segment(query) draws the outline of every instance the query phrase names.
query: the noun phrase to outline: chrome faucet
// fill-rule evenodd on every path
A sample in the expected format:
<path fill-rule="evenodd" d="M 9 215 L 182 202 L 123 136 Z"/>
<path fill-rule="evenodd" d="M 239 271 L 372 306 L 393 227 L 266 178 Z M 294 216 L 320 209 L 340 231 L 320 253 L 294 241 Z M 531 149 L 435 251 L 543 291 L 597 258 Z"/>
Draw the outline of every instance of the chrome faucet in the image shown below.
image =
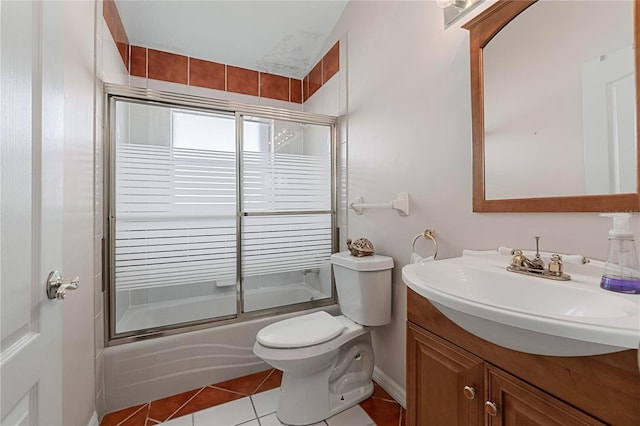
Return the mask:
<path fill-rule="evenodd" d="M 512 253 L 513 255 L 509 265 L 506 269 L 511 272 L 513 272 L 556 280 L 561 280 L 565 281 L 571 279 L 570 275 L 563 272 L 563 263 L 560 254 L 553 254 L 547 267 L 539 254 L 539 238 L 541 237 L 536 236 L 536 253 L 533 259 L 527 258 L 520 249 L 514 249 Z"/>

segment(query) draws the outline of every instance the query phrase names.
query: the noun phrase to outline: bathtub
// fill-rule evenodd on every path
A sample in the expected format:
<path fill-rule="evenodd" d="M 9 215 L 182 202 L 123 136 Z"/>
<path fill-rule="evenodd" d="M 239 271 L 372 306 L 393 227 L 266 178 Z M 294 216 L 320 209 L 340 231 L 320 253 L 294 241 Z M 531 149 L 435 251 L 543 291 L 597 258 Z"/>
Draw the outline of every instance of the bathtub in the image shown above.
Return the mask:
<path fill-rule="evenodd" d="M 234 315 L 236 311 L 236 292 L 228 292 L 221 294 L 202 296 L 179 300 L 173 300 L 129 306 L 126 311 L 117 322 L 116 329 L 119 333 L 130 331 L 183 323 L 208 318 L 213 311 L 218 316 Z M 300 283 L 278 286 L 245 290 L 244 305 L 247 312 L 326 298 L 325 294 L 309 285 Z"/>
<path fill-rule="evenodd" d="M 270 368 L 266 363 L 253 354 L 252 349 L 257 332 L 263 327 L 279 320 L 320 310 L 324 310 L 334 315 L 340 314 L 338 304 L 321 308 L 255 319 L 194 331 L 133 342 L 104 348 L 105 410 L 109 412 L 260 371 Z M 173 303 L 173 310 L 166 304 L 155 304 L 156 311 L 147 306 L 122 317 L 122 320 L 141 321 L 145 314 L 154 316 L 173 315 L 169 323 L 174 323 L 176 318 L 186 318 L 194 308 L 211 310 L 212 303 L 224 303 L 232 307 L 223 297 L 235 298 L 235 294 L 209 297 L 190 305 Z M 270 306 L 276 301 L 281 304 L 284 296 L 295 298 L 291 303 L 308 300 L 318 295 L 303 288 L 293 289 L 287 285 L 287 290 L 271 289 L 260 289 L 250 290 L 246 292 L 247 310 L 254 310 Z"/>

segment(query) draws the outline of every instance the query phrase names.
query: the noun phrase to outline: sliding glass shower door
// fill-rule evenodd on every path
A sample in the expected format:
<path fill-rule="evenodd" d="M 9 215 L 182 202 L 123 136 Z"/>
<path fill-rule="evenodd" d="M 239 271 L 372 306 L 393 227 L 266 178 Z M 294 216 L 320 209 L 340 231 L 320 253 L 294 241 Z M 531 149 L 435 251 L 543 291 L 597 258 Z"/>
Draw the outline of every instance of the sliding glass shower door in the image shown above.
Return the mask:
<path fill-rule="evenodd" d="M 333 125 L 287 120 L 229 110 L 186 106 L 113 96 L 109 103 L 111 132 L 108 154 L 108 254 L 105 258 L 109 287 L 110 339 L 158 333 L 217 321 L 227 322 L 277 310 L 301 309 L 334 300 L 329 256 L 334 250 L 335 218 L 332 188 L 334 184 Z"/>
<path fill-rule="evenodd" d="M 241 167 L 243 176 L 241 189 L 242 231 L 242 270 L 244 311 L 247 312 L 311 301 L 331 297 L 331 278 L 330 257 L 332 253 L 331 162 L 331 127 L 278 120 L 269 120 L 269 130 L 256 133 L 269 147 L 264 150 L 255 150 L 245 143 L 242 152 Z M 243 132 L 246 141 L 249 135 L 256 135 L 254 128 L 261 120 L 256 117 L 243 117 Z"/>
<path fill-rule="evenodd" d="M 236 156 L 235 117 L 229 114 L 211 113 L 118 100 L 115 105 L 116 121 L 114 191 L 114 260 L 116 333 L 120 333 L 218 317 L 228 317 L 236 314 Z"/>

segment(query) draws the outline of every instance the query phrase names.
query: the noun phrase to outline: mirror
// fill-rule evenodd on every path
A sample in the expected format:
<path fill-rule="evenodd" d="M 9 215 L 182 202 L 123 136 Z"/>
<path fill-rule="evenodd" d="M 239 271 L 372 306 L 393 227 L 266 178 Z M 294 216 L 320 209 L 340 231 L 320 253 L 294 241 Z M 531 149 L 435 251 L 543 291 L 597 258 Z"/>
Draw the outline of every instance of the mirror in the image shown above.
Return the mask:
<path fill-rule="evenodd" d="M 640 36 L 633 23 L 639 13 L 634 1 L 613 2 L 519 1 L 498 1 L 464 26 L 470 33 L 473 145 L 473 211 L 478 212 L 502 212 L 639 211 L 640 207 L 637 137 L 638 123 L 638 75 L 632 71 L 638 67 L 638 58 L 633 49 Z"/>

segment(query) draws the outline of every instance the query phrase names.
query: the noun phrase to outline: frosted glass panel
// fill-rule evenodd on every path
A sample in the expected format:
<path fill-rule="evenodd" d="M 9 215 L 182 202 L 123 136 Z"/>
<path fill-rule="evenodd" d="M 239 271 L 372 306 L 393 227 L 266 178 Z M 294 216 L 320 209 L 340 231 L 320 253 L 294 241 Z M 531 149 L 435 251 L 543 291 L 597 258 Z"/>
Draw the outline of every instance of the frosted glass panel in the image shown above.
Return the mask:
<path fill-rule="evenodd" d="M 116 302 L 116 332 L 119 333 L 236 314 L 235 284 L 236 280 L 236 172 L 234 117 L 159 106 L 116 102 L 117 122 L 122 125 L 118 130 L 115 151 L 115 215 L 114 262 Z"/>
<path fill-rule="evenodd" d="M 270 216 L 245 217 L 243 221 L 242 268 L 245 312 L 327 298 L 331 296 L 331 269 L 330 258 L 332 251 L 331 214 L 317 214 L 313 215 Z"/>
<path fill-rule="evenodd" d="M 272 120 L 263 124 L 260 132 L 255 131 L 256 119 L 245 118 L 245 141 L 248 133 L 254 137 L 251 149 L 257 145 L 265 147 L 259 151 L 243 149 L 243 210 L 249 212 L 288 211 L 327 211 L 331 209 L 331 129 L 327 126 L 312 125 L 293 122 Z"/>

